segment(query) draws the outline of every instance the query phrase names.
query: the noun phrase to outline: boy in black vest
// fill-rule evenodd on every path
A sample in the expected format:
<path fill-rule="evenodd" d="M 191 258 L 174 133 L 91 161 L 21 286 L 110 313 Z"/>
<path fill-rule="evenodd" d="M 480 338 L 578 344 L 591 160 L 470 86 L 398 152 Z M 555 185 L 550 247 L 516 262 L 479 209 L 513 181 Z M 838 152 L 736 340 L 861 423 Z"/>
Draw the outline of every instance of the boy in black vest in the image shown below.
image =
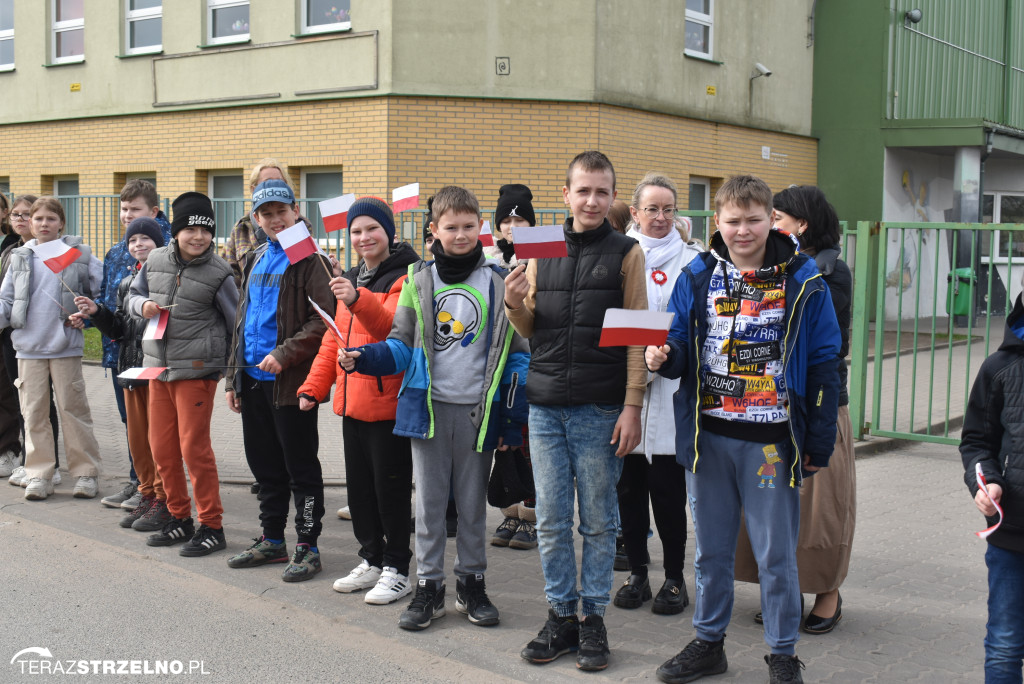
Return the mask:
<path fill-rule="evenodd" d="M 609 158 L 592 150 L 579 154 L 569 166 L 563 197 L 573 214 L 564 227 L 569 257 L 560 259 L 534 259 L 526 266 L 518 265 L 506 281 L 505 305 L 508 318 L 523 337 L 531 338 L 530 383 L 527 388 L 531 448 L 536 488 L 537 531 L 550 617 L 539 634 L 520 654 L 531 663 L 546 663 L 569 651 L 578 650 L 577 668 L 598 671 L 607 667 L 609 651 L 603 617 L 612 589 L 616 531 L 616 487 L 622 467 L 621 459 L 640 443 L 640 416 L 647 376 L 642 347 L 598 347 L 605 311 L 610 308 L 647 309 L 643 252 L 635 241 L 614 231 L 606 217 L 615 196 L 615 173 Z M 574 495 L 578 498 L 583 549 L 580 583 L 577 590 L 575 556 L 572 535 Z M 583 620 L 576 619 L 577 606 L 582 596 Z"/>

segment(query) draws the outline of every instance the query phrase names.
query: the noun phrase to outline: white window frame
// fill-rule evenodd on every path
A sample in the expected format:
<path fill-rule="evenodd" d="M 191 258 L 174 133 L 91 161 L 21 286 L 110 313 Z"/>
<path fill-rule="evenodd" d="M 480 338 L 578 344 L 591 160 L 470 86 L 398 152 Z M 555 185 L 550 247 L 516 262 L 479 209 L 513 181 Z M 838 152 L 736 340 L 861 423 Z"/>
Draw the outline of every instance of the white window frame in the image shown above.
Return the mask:
<path fill-rule="evenodd" d="M 14 28 L 7 30 L 0 30 L 0 42 L 9 40 L 13 42 L 15 35 Z M 0 63 L 0 72 L 11 71 L 15 69 L 15 63 L 13 61 L 9 63 Z M 13 11 L 14 0 L 8 0 L 11 5 Z"/>
<path fill-rule="evenodd" d="M 232 44 L 250 41 L 251 31 L 251 4 L 250 0 L 207 0 L 206 18 L 207 30 L 206 44 L 211 45 Z M 250 23 L 250 31 L 247 33 L 221 37 L 214 37 L 213 34 L 214 23 L 213 18 L 215 10 L 224 9 L 239 6 L 244 6 L 249 7 L 250 11 L 249 17 Z"/>
<path fill-rule="evenodd" d="M 713 59 L 714 39 L 714 4 L 715 0 L 708 0 L 708 8 L 709 12 L 707 14 L 701 13 L 688 9 L 685 10 L 685 21 L 691 22 L 708 27 L 708 39 L 707 52 L 702 52 L 690 49 L 685 47 L 685 22 L 684 25 L 684 53 L 687 55 L 707 59 Z"/>
<path fill-rule="evenodd" d="M 52 25 L 51 34 L 51 51 L 52 64 L 63 64 L 84 62 L 85 59 L 84 48 L 84 22 L 85 4 L 83 1 L 83 18 L 61 21 L 57 21 L 57 4 L 59 0 L 51 0 Z M 83 30 L 83 50 L 82 54 L 59 58 L 57 55 L 57 38 L 59 33 L 75 30 Z"/>
<path fill-rule="evenodd" d="M 346 22 L 338 22 L 313 26 L 309 26 L 308 10 L 309 0 L 299 0 L 300 8 L 300 33 L 304 35 L 338 31 L 351 30 L 351 2 L 349 5 L 350 20 Z"/>
<path fill-rule="evenodd" d="M 155 45 L 149 45 L 136 48 L 131 45 L 131 27 L 134 22 L 151 19 L 158 18 L 162 19 L 162 1 L 160 7 L 135 10 L 131 10 L 131 0 L 124 0 L 124 13 L 125 17 L 124 28 L 124 34 L 125 54 L 132 55 L 162 52 L 162 21 L 161 24 L 161 42 Z"/>

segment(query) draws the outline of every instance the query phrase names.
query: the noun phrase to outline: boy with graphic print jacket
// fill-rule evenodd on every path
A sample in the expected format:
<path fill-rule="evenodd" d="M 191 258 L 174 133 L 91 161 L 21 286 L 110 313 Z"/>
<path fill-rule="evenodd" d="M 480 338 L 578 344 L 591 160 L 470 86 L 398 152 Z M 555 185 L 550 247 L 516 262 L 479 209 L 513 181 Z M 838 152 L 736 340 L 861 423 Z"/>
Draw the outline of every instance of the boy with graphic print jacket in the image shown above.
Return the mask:
<path fill-rule="evenodd" d="M 436 239 L 431 248 L 435 261 L 412 264 L 399 300 L 389 339 L 352 350 L 339 350 L 339 361 L 345 370 L 384 377 L 405 371 L 398 401 L 394 434 L 412 438 L 412 461 L 417 488 L 415 549 L 418 577 L 416 594 L 398 622 L 401 628 L 420 631 L 445 614 L 444 551 L 446 540 L 445 518 L 451 481 L 459 515 L 456 562 L 456 609 L 480 627 L 499 623 L 499 613 L 486 595 L 484 579 L 486 568 L 486 488 L 491 463 L 490 450 L 522 445 L 522 428 L 527 419 L 525 392 L 529 353 L 526 343 L 510 325 L 503 308 L 505 271 L 487 261 L 478 237 L 482 223 L 478 201 L 472 193 L 458 186 L 445 186 L 434 196 L 431 229 Z"/>
<path fill-rule="evenodd" d="M 682 378 L 675 400 L 677 459 L 687 468 L 686 483 L 693 514 L 697 551 L 695 570 L 699 588 L 693 621 L 697 637 L 657 671 L 661 681 L 690 681 L 728 669 L 723 640 L 733 607 L 733 564 L 741 510 L 758 560 L 770 681 L 800 682 L 803 665 L 794 654 L 801 614 L 796 556 L 799 522 L 799 485 L 804 477 L 828 465 L 835 438 L 839 384 L 837 361 L 841 336 L 829 293 L 812 259 L 797 252 L 797 243 L 789 234 L 771 227 L 772 194 L 765 182 L 749 175 L 729 179 L 716 194 L 716 231 L 708 251 L 690 263 L 676 282 L 669 308 L 675 315 L 666 346 L 646 348 L 647 367 L 669 378 Z"/>

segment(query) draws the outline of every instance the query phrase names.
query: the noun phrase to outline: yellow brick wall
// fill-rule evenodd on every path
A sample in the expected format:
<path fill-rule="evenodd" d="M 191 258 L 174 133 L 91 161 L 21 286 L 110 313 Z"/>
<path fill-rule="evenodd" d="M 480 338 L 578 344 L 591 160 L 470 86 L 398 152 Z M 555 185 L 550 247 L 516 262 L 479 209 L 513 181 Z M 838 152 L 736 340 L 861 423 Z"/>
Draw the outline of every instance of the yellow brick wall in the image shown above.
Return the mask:
<path fill-rule="evenodd" d="M 78 175 L 81 195 L 117 195 L 128 173 L 155 173 L 161 196 L 171 198 L 187 190 L 207 191 L 208 171 L 233 170 L 246 177 L 257 160 L 269 155 L 288 165 L 297 190 L 302 170 L 317 167 L 342 167 L 345 191 L 389 197 L 390 188 L 419 181 L 424 198 L 448 182 L 467 186 L 477 194 L 485 211 L 493 210 L 501 184 L 520 181 L 532 186 L 536 208 L 561 208 L 565 166 L 580 150 L 596 148 L 608 154 L 617 168 L 620 197 L 627 200 L 643 173 L 654 169 L 675 178 L 681 189 L 680 205 L 685 207 L 688 176 L 711 177 L 713 194 L 721 178 L 744 171 L 762 176 L 776 191 L 792 183 L 815 183 L 817 142 L 813 139 L 592 103 L 394 97 L 267 105 L 0 126 L 0 178 L 6 177 L 14 194 L 52 192 L 54 176 Z M 87 241 L 94 230 L 96 252 L 105 249 L 110 226 L 89 226 L 89 221 L 116 224 L 116 216 L 83 216 Z M 761 145 L 771 146 L 772 160 L 761 159 Z"/>

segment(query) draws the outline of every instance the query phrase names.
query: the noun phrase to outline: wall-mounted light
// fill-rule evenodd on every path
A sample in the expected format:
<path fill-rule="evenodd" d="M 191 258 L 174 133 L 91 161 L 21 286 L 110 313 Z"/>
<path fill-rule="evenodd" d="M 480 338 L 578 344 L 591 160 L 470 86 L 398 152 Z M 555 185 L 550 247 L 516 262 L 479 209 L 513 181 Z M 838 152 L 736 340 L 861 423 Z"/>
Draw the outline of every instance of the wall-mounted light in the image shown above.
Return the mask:
<path fill-rule="evenodd" d="M 762 76 L 769 77 L 773 74 L 772 70 L 761 63 L 754 63 L 755 70 L 750 79 L 752 80 Z"/>
<path fill-rule="evenodd" d="M 915 8 L 915 9 L 908 10 L 905 14 L 905 18 L 912 23 L 916 24 L 920 22 L 923 17 L 923 12 L 919 9 Z"/>

